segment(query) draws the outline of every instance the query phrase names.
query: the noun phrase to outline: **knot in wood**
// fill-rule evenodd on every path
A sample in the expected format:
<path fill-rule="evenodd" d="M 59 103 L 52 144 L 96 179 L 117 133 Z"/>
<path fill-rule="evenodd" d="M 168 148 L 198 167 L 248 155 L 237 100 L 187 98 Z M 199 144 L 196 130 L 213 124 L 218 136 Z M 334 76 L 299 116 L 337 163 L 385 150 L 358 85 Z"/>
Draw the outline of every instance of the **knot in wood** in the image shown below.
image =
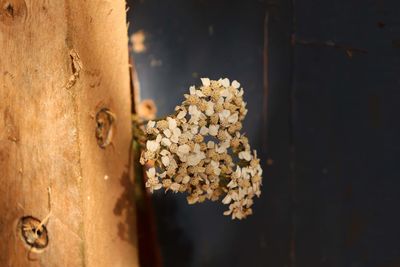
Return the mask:
<path fill-rule="evenodd" d="M 32 249 L 33 252 L 40 252 L 47 247 L 49 241 L 47 228 L 42 224 L 40 220 L 31 216 L 25 216 L 20 219 L 17 228 L 19 232 L 22 240 L 29 249 Z"/>
<path fill-rule="evenodd" d="M 112 140 L 114 133 L 114 123 L 116 119 L 115 115 L 108 109 L 106 108 L 102 108 L 96 115 L 96 131 L 95 133 L 98 145 L 102 148 L 104 148 L 108 146 L 112 141 Z"/>
<path fill-rule="evenodd" d="M 24 0 L 0 0 L 0 22 L 1 22 L 6 25 L 11 25 L 16 21 L 20 19 L 23 19 L 26 15 L 27 8 Z"/>

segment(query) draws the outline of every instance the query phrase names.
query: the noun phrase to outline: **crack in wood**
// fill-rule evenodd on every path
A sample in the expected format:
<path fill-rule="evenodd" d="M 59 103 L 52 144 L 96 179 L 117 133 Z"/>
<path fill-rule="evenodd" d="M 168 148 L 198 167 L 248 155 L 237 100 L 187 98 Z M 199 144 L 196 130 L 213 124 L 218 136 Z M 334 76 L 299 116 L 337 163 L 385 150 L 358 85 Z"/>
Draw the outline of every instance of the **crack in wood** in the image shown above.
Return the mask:
<path fill-rule="evenodd" d="M 299 39 L 294 35 L 292 35 L 292 45 L 299 45 L 315 47 L 329 47 L 345 51 L 346 55 L 350 58 L 352 58 L 355 52 L 356 53 L 367 54 L 368 52 L 366 49 L 358 48 L 350 46 L 339 44 L 331 40 L 324 41 L 308 40 Z"/>

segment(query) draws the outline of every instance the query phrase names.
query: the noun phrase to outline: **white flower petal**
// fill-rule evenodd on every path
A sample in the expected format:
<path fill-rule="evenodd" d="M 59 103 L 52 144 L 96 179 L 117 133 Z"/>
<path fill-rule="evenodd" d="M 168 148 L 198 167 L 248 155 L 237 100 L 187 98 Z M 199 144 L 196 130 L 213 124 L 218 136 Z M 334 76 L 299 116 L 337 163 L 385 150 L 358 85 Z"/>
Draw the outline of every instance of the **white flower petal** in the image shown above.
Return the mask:
<path fill-rule="evenodd" d="M 160 146 L 161 145 L 157 142 L 152 140 L 148 140 L 146 144 L 147 151 L 148 150 L 152 152 L 156 152 Z"/>
<path fill-rule="evenodd" d="M 156 171 L 154 167 L 149 168 L 146 172 L 147 174 L 148 179 L 149 178 L 154 178 L 155 176 Z"/>
<path fill-rule="evenodd" d="M 218 133 L 219 125 L 210 125 L 209 128 L 209 134 L 212 136 L 216 136 Z"/>
<path fill-rule="evenodd" d="M 164 156 L 172 154 L 168 151 L 169 150 L 164 149 L 160 152 L 160 155 Z"/>
<path fill-rule="evenodd" d="M 186 116 L 187 112 L 183 110 L 179 112 L 177 116 L 177 117 L 179 120 L 184 118 Z"/>
<path fill-rule="evenodd" d="M 205 96 L 201 90 L 196 90 L 195 94 L 199 97 L 205 97 Z"/>
<path fill-rule="evenodd" d="M 190 95 L 194 95 L 196 91 L 195 86 L 191 86 L 189 89 L 190 91 Z"/>
<path fill-rule="evenodd" d="M 162 184 L 159 183 L 153 186 L 152 187 L 153 190 L 158 190 L 162 188 Z"/>
<path fill-rule="evenodd" d="M 179 191 L 180 185 L 178 183 L 174 182 L 175 183 L 172 183 L 170 187 L 169 187 L 172 191 L 177 192 Z"/>
<path fill-rule="evenodd" d="M 187 159 L 187 164 L 190 166 L 195 166 L 199 164 L 201 160 L 205 158 L 205 154 L 202 152 L 200 153 L 194 154 L 190 154 Z"/>
<path fill-rule="evenodd" d="M 227 204 L 231 203 L 232 199 L 230 195 L 228 194 L 227 194 L 222 201 L 223 204 Z"/>
<path fill-rule="evenodd" d="M 147 126 L 147 128 L 154 128 L 156 124 L 156 122 L 154 121 L 150 121 L 152 120 L 148 121 Z"/>
<path fill-rule="evenodd" d="M 226 78 L 221 81 L 222 86 L 227 87 L 231 86 L 230 85 L 230 83 L 229 79 Z"/>
<path fill-rule="evenodd" d="M 174 143 L 178 143 L 179 141 L 179 136 L 175 135 L 171 136 L 170 140 Z"/>
<path fill-rule="evenodd" d="M 215 143 L 212 141 L 208 141 L 207 144 L 207 148 L 209 148 L 210 149 L 215 147 Z"/>
<path fill-rule="evenodd" d="M 165 138 L 164 137 L 161 141 L 161 144 L 168 147 L 172 144 L 170 140 L 171 139 Z"/>
<path fill-rule="evenodd" d="M 161 159 L 162 162 L 164 166 L 167 166 L 165 167 L 169 166 L 170 162 L 170 160 L 168 156 L 163 156 Z"/>
<path fill-rule="evenodd" d="M 231 96 L 231 94 L 228 89 L 225 89 L 221 91 L 221 95 L 222 97 L 226 97 L 227 98 L 229 96 Z"/>
<path fill-rule="evenodd" d="M 230 111 L 225 109 L 223 110 L 219 113 L 219 116 L 222 121 L 223 120 L 229 117 L 231 113 L 230 112 Z"/>
<path fill-rule="evenodd" d="M 177 123 L 175 119 L 168 117 L 167 118 L 168 124 L 168 128 L 171 130 L 175 129 L 177 127 Z"/>
<path fill-rule="evenodd" d="M 181 130 L 179 128 L 175 128 L 174 130 L 173 128 L 172 134 L 175 136 L 179 137 L 181 134 Z"/>
<path fill-rule="evenodd" d="M 187 175 L 183 178 L 182 183 L 183 184 L 187 184 L 190 180 L 190 176 Z"/>
<path fill-rule="evenodd" d="M 238 113 L 234 113 L 234 114 L 228 117 L 228 122 L 231 123 L 236 123 L 238 120 Z"/>
<path fill-rule="evenodd" d="M 196 143 L 194 146 L 193 152 L 196 153 L 200 153 L 200 145 Z"/>
<path fill-rule="evenodd" d="M 208 87 L 209 85 L 210 87 L 210 79 L 208 78 L 201 78 L 202 83 L 203 85 Z"/>
<path fill-rule="evenodd" d="M 200 112 L 197 107 L 198 106 L 192 105 L 190 105 L 189 108 L 189 114 L 192 115 L 196 115 L 200 113 Z"/>
<path fill-rule="evenodd" d="M 214 103 L 210 101 L 211 102 L 207 102 L 207 108 L 205 112 L 206 115 L 209 116 L 213 115 L 214 113 Z"/>
<path fill-rule="evenodd" d="M 186 144 L 182 145 L 180 145 L 177 150 L 177 154 L 180 155 L 178 154 L 184 155 L 189 153 L 190 151 L 190 146 Z"/>
<path fill-rule="evenodd" d="M 170 138 L 172 134 L 170 130 L 169 129 L 165 129 L 163 132 L 166 137 Z"/>
<path fill-rule="evenodd" d="M 191 133 L 195 135 L 196 134 L 197 134 L 199 129 L 197 128 L 200 128 L 196 125 L 197 126 L 193 126 L 191 129 Z"/>
<path fill-rule="evenodd" d="M 235 87 L 233 88 L 238 89 L 240 87 L 240 83 L 236 80 L 235 79 L 232 83 L 232 87 Z"/>
<path fill-rule="evenodd" d="M 200 134 L 204 136 L 207 135 L 209 130 L 208 129 L 206 126 L 202 126 L 200 130 Z"/>
<path fill-rule="evenodd" d="M 249 151 L 242 151 L 241 153 L 240 151 L 238 155 L 239 159 L 243 159 L 247 161 L 249 161 L 253 158 L 252 157 Z"/>
<path fill-rule="evenodd" d="M 235 180 L 231 180 L 228 184 L 227 187 L 229 188 L 233 188 L 237 187 L 237 182 Z"/>

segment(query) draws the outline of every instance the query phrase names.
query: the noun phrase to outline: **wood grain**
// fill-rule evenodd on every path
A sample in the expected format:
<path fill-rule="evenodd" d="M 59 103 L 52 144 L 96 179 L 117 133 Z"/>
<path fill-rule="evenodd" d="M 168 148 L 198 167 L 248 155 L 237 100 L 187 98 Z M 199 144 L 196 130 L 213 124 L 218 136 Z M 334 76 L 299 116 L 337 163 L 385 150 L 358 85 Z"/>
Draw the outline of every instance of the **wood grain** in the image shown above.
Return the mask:
<path fill-rule="evenodd" d="M 129 154 L 131 133 L 130 124 L 130 113 L 131 109 L 125 9 L 124 1 L 82 1 L 78 0 L 48 1 L 0 0 L 0 223 L 0 266 L 137 266 L 137 249 L 132 187 L 132 176 L 129 170 Z M 30 253 L 18 234 L 16 225 L 19 218 L 28 214 L 42 220 L 51 209 L 52 214 L 47 224 L 49 244 L 41 254 Z M 95 136 L 96 123 L 95 114 L 102 108 L 108 108 L 116 117 L 112 144 L 103 149 L 98 146 Z M 50 207 L 47 188 L 51 188 Z"/>

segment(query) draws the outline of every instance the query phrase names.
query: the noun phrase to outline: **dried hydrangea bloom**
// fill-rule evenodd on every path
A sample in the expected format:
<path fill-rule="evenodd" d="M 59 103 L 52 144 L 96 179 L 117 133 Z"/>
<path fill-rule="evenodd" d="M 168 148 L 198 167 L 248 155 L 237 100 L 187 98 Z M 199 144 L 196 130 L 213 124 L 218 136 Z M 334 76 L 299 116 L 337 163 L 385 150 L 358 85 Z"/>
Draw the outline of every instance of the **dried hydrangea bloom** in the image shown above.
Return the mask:
<path fill-rule="evenodd" d="M 256 152 L 251 150 L 248 139 L 240 133 L 242 122 L 247 113 L 246 104 L 243 100 L 243 90 L 237 81 L 231 82 L 225 78 L 217 81 L 202 77 L 202 87 L 190 87 L 189 94 L 185 94 L 185 99 L 182 104 L 176 107 L 173 115 L 158 121 L 149 121 L 144 132 L 147 140 L 145 148 L 141 155 L 140 163 L 154 162 L 154 166 L 147 171 L 148 180 L 145 185 L 152 191 L 164 188 L 173 192 L 186 192 L 188 204 L 192 204 L 205 201 L 207 199 L 214 201 L 222 199 L 222 203 L 230 207 L 223 213 L 235 219 L 242 219 L 252 213 L 253 198 L 261 194 L 260 188 L 262 183 L 262 170 Z"/>

